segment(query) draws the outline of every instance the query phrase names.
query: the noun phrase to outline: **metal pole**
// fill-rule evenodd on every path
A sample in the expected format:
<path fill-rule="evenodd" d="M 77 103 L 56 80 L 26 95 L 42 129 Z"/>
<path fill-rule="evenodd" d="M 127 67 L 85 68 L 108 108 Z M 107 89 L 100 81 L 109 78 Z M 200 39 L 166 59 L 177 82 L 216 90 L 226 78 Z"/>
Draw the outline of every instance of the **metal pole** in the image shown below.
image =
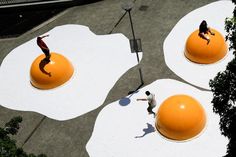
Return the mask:
<path fill-rule="evenodd" d="M 122 5 L 122 7 L 127 13 L 128 11 L 131 27 L 133 37 L 134 51 L 136 54 L 137 59 L 138 63 L 138 65 L 140 61 L 138 53 L 138 46 L 134 31 L 132 19 L 131 15 L 131 11 L 133 6 L 133 3 L 129 3 Z M 144 84 L 141 68 L 139 67 L 138 66 L 140 78 L 141 82 L 141 85 L 136 89 L 138 89 Z"/>
<path fill-rule="evenodd" d="M 137 58 L 138 64 L 140 61 L 139 56 L 137 50 L 138 48 L 137 45 L 138 47 L 137 43 L 134 32 L 133 24 L 131 16 L 131 12 L 130 11 L 132 10 L 128 10 L 129 16 L 131 27 L 133 38 L 134 44 L 134 48 Z"/>
<path fill-rule="evenodd" d="M 134 31 L 133 24 L 131 16 L 131 10 L 128 10 L 129 16 L 131 27 L 133 37 L 134 41 L 136 39 L 135 36 Z"/>

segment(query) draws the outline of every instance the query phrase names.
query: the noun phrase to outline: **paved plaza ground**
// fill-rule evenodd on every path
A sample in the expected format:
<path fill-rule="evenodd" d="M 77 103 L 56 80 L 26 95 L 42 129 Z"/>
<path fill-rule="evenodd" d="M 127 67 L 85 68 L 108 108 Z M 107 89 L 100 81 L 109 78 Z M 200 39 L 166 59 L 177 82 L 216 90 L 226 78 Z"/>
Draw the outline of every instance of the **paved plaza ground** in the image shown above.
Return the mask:
<path fill-rule="evenodd" d="M 16 138 L 18 146 L 23 147 L 26 152 L 35 154 L 44 153 L 51 157 L 89 157 L 85 147 L 93 131 L 95 121 L 99 113 L 104 107 L 110 103 L 120 99 L 128 94 L 128 92 L 136 89 L 140 84 L 140 79 L 137 65 L 123 74 L 118 80 L 110 91 L 105 100 L 100 107 L 90 112 L 73 119 L 64 121 L 59 121 L 51 119 L 43 115 L 33 112 L 14 111 L 0 106 L 0 127 L 14 116 L 22 115 L 23 119 L 20 130 Z M 144 85 L 145 86 L 158 79 L 163 79 L 168 78 L 178 80 L 187 83 L 172 72 L 165 64 L 163 53 L 163 44 L 164 40 L 176 23 L 184 16 L 191 11 L 214 1 L 212 0 L 150 0 L 134 0 L 135 5 L 131 13 L 134 25 L 135 33 L 137 38 L 141 38 L 142 42 L 143 56 L 139 66 L 142 70 Z M 127 38 L 132 38 L 128 15 L 121 9 L 121 5 L 126 0 L 103 0 L 103 1 L 69 8 L 22 35 L 16 38 L 0 39 L 0 64 L 9 52 L 18 46 L 38 36 L 47 32 L 57 26 L 68 24 L 76 24 L 88 26 L 92 32 L 98 35 L 120 33 L 124 34 Z"/>

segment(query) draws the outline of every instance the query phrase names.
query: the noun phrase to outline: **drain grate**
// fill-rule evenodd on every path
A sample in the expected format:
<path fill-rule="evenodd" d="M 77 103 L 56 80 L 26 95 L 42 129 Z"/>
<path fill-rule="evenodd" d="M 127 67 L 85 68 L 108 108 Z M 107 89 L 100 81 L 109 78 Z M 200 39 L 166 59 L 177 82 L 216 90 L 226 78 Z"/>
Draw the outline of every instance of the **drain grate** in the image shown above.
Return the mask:
<path fill-rule="evenodd" d="M 141 5 L 139 8 L 140 11 L 148 11 L 146 10 L 150 7 L 146 5 Z"/>

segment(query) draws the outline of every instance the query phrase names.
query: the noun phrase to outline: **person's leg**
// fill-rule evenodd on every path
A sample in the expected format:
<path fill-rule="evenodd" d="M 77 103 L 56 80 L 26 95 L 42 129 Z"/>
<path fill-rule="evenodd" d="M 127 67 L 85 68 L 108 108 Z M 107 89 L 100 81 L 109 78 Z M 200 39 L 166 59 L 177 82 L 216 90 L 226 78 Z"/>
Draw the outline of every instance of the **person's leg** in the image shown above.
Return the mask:
<path fill-rule="evenodd" d="M 155 107 L 153 107 L 152 106 L 151 111 L 153 114 L 155 119 L 156 114 L 155 111 L 154 113 L 152 109 Z"/>
<path fill-rule="evenodd" d="M 150 105 L 147 109 L 147 110 L 150 115 L 150 111 L 149 113 L 150 109 Z"/>
<path fill-rule="evenodd" d="M 155 111 L 154 113 L 152 110 L 153 109 L 150 104 L 148 108 L 147 109 L 147 110 L 149 114 L 153 114 L 155 118 L 156 113 L 155 115 Z"/>
<path fill-rule="evenodd" d="M 199 36 L 204 39 L 207 40 L 207 44 L 209 44 L 210 40 L 209 36 L 208 36 L 203 33 L 199 33 Z"/>

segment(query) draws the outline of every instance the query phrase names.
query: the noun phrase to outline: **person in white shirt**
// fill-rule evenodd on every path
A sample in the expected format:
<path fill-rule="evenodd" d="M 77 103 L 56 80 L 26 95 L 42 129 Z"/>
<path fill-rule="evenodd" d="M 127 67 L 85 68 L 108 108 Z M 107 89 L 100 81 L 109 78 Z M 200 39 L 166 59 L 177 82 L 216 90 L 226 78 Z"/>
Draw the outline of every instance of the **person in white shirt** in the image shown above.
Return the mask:
<path fill-rule="evenodd" d="M 153 114 L 155 118 L 156 115 L 155 112 L 152 111 L 152 110 L 156 105 L 155 94 L 151 93 L 148 91 L 147 91 L 144 93 L 148 96 L 145 98 L 137 99 L 137 101 L 147 101 L 148 102 L 148 106 L 147 110 L 149 114 Z"/>

